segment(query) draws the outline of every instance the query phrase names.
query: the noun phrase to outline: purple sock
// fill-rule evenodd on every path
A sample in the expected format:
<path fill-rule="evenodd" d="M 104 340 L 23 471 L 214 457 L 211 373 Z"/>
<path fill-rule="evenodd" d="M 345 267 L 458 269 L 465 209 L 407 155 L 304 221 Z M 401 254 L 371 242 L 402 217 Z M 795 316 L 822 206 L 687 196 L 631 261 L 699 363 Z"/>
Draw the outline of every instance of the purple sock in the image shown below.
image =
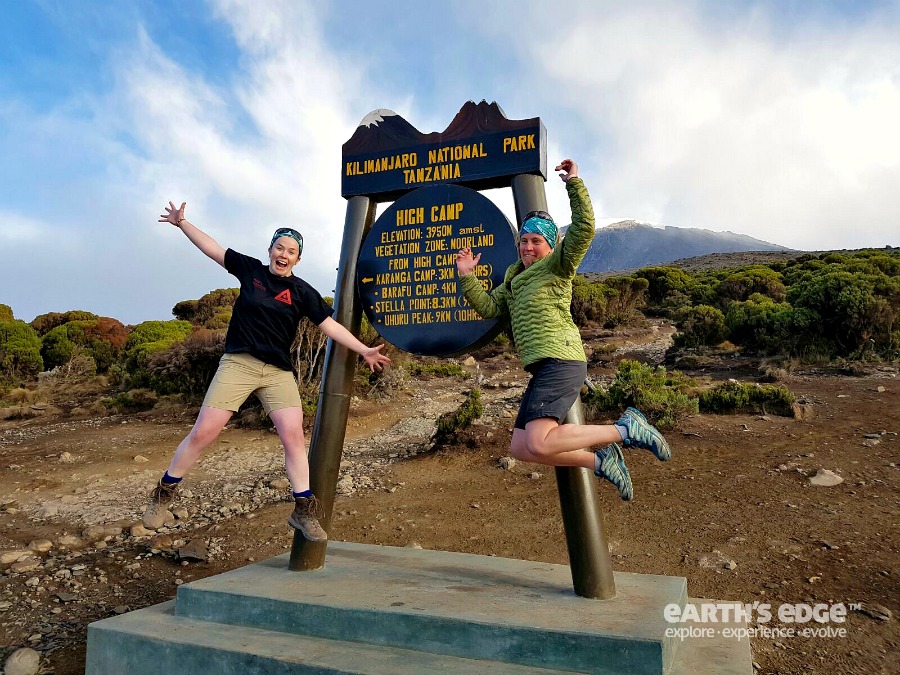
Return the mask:
<path fill-rule="evenodd" d="M 309 489 L 301 492 L 293 492 L 294 499 L 303 498 L 308 498 L 312 496 L 312 491 Z"/>
<path fill-rule="evenodd" d="M 621 436 L 622 442 L 626 441 L 629 437 L 628 430 L 627 426 L 620 424 L 613 424 Z"/>
<path fill-rule="evenodd" d="M 169 475 L 168 471 L 166 471 L 161 481 L 166 484 L 176 484 L 180 483 L 183 479 L 182 477 L 173 477 Z"/>

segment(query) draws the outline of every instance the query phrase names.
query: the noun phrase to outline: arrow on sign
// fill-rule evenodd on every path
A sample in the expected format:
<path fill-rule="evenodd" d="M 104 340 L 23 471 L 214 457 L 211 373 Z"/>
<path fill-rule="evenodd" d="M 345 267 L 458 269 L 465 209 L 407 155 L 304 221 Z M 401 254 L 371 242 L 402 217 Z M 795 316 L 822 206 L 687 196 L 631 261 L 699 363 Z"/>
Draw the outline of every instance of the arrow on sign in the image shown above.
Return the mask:
<path fill-rule="evenodd" d="M 362 283 L 368 283 L 373 281 L 374 279 L 370 277 L 366 278 L 362 278 Z"/>

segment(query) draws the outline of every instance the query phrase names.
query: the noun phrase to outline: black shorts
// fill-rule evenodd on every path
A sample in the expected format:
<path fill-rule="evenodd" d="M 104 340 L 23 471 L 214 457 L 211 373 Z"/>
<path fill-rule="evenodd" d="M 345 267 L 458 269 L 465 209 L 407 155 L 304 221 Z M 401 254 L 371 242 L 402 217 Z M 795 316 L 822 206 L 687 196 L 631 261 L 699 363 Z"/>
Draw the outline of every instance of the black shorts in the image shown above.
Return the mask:
<path fill-rule="evenodd" d="M 540 360 L 530 365 L 525 369 L 533 375 L 524 392 L 514 427 L 523 430 L 528 422 L 537 418 L 550 417 L 561 423 L 578 397 L 587 375 L 587 362 L 549 358 Z"/>

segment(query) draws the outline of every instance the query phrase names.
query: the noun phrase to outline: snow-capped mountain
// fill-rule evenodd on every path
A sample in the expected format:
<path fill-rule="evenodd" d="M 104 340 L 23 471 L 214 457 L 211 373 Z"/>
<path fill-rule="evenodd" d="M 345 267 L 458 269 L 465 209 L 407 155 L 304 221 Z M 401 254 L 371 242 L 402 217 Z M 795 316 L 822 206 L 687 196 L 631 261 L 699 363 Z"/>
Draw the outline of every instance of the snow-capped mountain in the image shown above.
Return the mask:
<path fill-rule="evenodd" d="M 597 229 L 592 245 L 579 268 L 582 273 L 633 269 L 706 254 L 746 251 L 787 251 L 791 249 L 747 236 L 730 232 L 716 232 L 704 229 L 654 225 L 633 220 L 621 220 Z"/>

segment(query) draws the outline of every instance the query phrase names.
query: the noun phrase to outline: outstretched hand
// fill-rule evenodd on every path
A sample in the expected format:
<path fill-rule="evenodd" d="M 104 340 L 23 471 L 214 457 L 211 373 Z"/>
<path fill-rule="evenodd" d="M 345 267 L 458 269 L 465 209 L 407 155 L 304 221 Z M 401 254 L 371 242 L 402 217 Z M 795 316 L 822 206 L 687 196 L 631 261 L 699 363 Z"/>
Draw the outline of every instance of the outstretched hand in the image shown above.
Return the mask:
<path fill-rule="evenodd" d="M 555 169 L 557 171 L 563 171 L 559 175 L 563 182 L 567 182 L 572 178 L 578 177 L 578 166 L 572 159 L 563 159 Z"/>
<path fill-rule="evenodd" d="M 173 202 L 171 200 L 168 207 L 164 207 L 167 213 L 160 216 L 158 222 L 167 222 L 173 225 L 178 226 L 181 220 L 184 220 L 184 214 L 186 202 L 183 202 L 180 207 L 176 208 Z"/>
<path fill-rule="evenodd" d="M 391 359 L 387 356 L 380 353 L 385 346 L 385 344 L 380 344 L 365 351 L 361 355 L 372 372 L 381 371 L 384 366 L 391 363 Z"/>
<path fill-rule="evenodd" d="M 464 276 L 474 271 L 480 261 L 481 253 L 473 256 L 472 252 L 470 248 L 463 248 L 457 253 L 456 260 L 456 264 L 459 276 Z"/>

